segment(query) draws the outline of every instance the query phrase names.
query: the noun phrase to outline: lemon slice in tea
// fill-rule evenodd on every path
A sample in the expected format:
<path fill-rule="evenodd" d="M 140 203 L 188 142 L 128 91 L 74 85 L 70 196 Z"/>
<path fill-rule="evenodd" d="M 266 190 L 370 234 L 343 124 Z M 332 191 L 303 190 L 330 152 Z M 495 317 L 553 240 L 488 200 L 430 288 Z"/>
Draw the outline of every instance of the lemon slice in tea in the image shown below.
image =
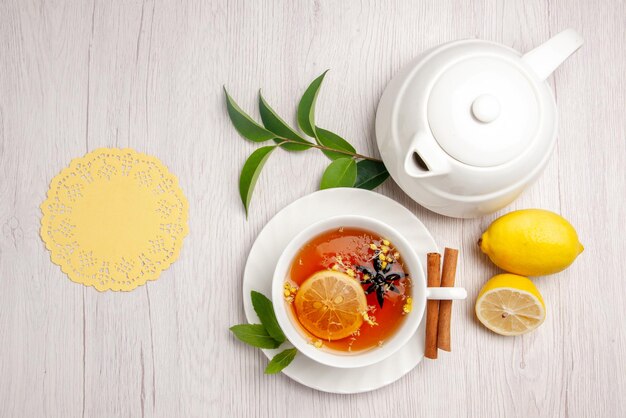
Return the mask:
<path fill-rule="evenodd" d="M 296 314 L 299 321 L 304 328 L 316 337 L 330 341 L 345 338 L 358 330 L 364 322 L 363 314 L 367 309 L 366 296 L 359 281 L 344 273 L 328 270 L 315 273 L 301 284 L 294 301 Z"/>
<path fill-rule="evenodd" d="M 512 274 L 501 274 L 495 276 L 487 282 L 480 292 L 475 305 L 476 314 L 481 323 L 494 332 L 506 336 L 514 336 L 524 334 L 533 330 L 544 322 L 546 314 L 545 305 L 541 295 L 533 283 L 528 278 Z"/>

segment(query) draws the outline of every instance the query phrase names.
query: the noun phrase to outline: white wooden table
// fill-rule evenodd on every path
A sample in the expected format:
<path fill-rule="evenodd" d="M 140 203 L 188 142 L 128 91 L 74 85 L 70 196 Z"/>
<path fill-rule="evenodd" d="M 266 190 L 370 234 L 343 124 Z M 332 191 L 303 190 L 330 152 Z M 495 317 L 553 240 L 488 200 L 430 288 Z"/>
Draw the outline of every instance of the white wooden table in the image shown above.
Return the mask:
<path fill-rule="evenodd" d="M 0 417 L 15 417 L 342 416 L 547 416 L 620 416 L 626 408 L 626 284 L 624 222 L 626 215 L 626 6 L 624 1 L 430 1 L 426 2 L 290 1 L 58 1 L 2 0 L 0 12 Z M 227 327 L 244 320 L 241 291 L 242 269 L 252 242 L 265 223 L 285 205 L 315 189 L 327 160 L 316 150 L 296 155 L 278 151 L 267 163 L 246 221 L 237 191 L 238 172 L 254 146 L 237 136 L 226 115 L 222 87 L 224 83 L 241 105 L 255 115 L 258 87 L 279 112 L 292 120 L 299 95 L 313 78 L 330 67 L 318 104 L 319 123 L 346 136 L 365 154 L 377 155 L 373 128 L 376 105 L 386 83 L 399 68 L 424 49 L 453 39 L 475 37 L 497 41 L 525 51 L 568 26 L 580 30 L 586 44 L 550 78 L 561 115 L 558 147 L 540 180 L 507 210 L 534 207 L 559 211 L 575 225 L 587 250 L 562 274 L 535 280 L 548 305 L 548 319 L 539 330 L 521 338 L 503 338 L 486 331 L 473 317 L 473 302 L 480 287 L 496 270 L 474 245 L 482 230 L 499 214 L 471 221 L 441 217 L 416 205 L 391 180 L 377 190 L 403 204 L 421 218 L 441 245 L 459 246 L 463 253 L 457 282 L 468 288 L 469 300 L 454 305 L 453 352 L 423 363 L 397 383 L 373 393 L 351 396 L 328 395 L 294 383 L 283 375 L 264 376 L 264 354 L 233 339 Z M 40 209 L 50 179 L 74 158 L 102 146 L 129 147 L 157 156 L 177 175 L 190 203 L 190 231 L 179 260 L 157 281 L 125 294 L 103 293 L 70 282 L 52 262 L 39 237 Z"/>

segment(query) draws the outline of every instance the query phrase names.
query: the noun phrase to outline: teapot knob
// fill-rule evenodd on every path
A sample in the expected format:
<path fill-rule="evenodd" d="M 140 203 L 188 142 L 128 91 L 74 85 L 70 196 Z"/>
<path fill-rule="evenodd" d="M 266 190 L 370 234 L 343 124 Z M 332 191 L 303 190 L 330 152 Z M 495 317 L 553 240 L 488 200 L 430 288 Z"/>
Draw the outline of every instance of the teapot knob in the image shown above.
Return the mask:
<path fill-rule="evenodd" d="M 473 102 L 471 108 L 473 116 L 479 121 L 485 123 L 489 123 L 497 119 L 500 114 L 500 104 L 497 99 L 493 96 L 488 94 L 484 94 L 476 98 Z"/>

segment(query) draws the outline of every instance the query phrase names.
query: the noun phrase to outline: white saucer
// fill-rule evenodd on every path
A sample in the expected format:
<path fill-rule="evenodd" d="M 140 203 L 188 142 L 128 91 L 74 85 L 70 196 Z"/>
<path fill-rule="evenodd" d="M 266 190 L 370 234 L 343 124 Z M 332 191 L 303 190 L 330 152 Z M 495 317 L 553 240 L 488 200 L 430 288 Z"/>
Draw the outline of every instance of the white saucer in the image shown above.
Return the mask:
<path fill-rule="evenodd" d="M 272 218 L 260 233 L 252 247 L 244 270 L 243 285 L 244 308 L 247 320 L 251 323 L 260 323 L 251 303 L 250 292 L 256 290 L 271 298 L 271 283 L 276 263 L 283 249 L 294 236 L 304 228 L 316 222 L 329 217 L 348 214 L 368 216 L 378 219 L 399 230 L 415 249 L 419 258 L 425 261 L 427 252 L 438 252 L 435 241 L 422 223 L 408 210 L 396 202 L 380 194 L 360 189 L 343 188 L 323 190 L 307 195 L 287 206 Z M 423 320 L 417 332 L 406 345 L 388 359 L 373 365 L 352 369 L 339 369 L 320 364 L 299 353 L 291 364 L 282 372 L 299 383 L 321 391 L 345 394 L 365 392 L 377 389 L 396 381 L 415 367 L 423 359 L 425 339 L 424 322 Z M 262 350 L 269 359 L 291 345 L 287 341 L 277 350 Z"/>

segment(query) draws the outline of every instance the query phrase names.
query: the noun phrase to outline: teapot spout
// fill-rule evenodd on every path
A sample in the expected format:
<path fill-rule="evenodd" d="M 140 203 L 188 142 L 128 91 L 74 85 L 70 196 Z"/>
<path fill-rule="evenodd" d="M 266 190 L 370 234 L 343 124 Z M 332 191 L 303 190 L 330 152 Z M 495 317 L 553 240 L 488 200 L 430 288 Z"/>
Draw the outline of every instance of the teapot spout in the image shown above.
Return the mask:
<path fill-rule="evenodd" d="M 537 75 L 541 80 L 545 80 L 552 72 L 572 54 L 582 46 L 583 40 L 581 36 L 573 29 L 566 29 L 553 37 L 539 46 L 523 55 L 522 59 Z"/>

